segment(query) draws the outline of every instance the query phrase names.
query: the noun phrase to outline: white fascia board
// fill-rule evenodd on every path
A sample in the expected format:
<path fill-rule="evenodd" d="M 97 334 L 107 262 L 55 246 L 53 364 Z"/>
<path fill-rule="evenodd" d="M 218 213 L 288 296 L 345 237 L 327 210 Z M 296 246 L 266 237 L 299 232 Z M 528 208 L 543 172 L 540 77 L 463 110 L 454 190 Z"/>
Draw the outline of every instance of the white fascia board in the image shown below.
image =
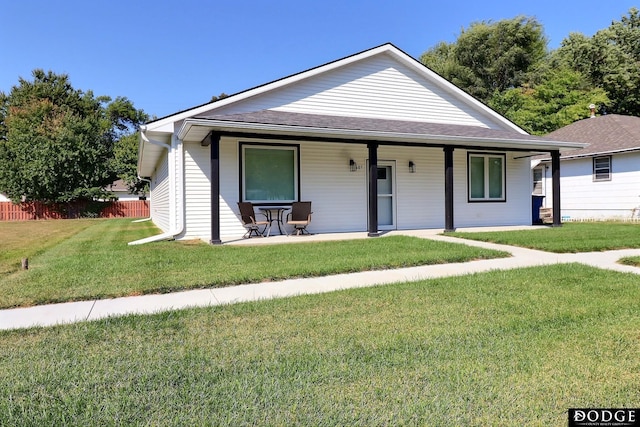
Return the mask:
<path fill-rule="evenodd" d="M 593 157 L 609 155 L 622 154 L 631 152 L 640 151 L 640 147 L 635 147 L 637 148 L 633 148 L 614 150 L 604 151 L 598 152 L 594 152 L 581 155 L 568 156 L 564 156 L 560 159 L 565 160 L 576 159 L 588 157 Z"/>
<path fill-rule="evenodd" d="M 525 149 L 535 151 L 546 151 L 564 149 L 578 149 L 583 148 L 588 144 L 572 142 L 545 141 L 521 139 L 471 137 L 430 134 L 398 133 L 385 132 L 292 126 L 288 125 L 278 125 L 255 123 L 220 121 L 208 119 L 186 119 L 177 133 L 178 139 L 183 140 L 188 136 L 191 129 L 195 127 L 202 127 L 215 131 L 263 133 L 268 134 L 279 135 L 330 138 L 358 140 L 372 140 L 394 142 L 417 143 L 442 143 L 446 145 L 473 145 L 509 149 Z"/>

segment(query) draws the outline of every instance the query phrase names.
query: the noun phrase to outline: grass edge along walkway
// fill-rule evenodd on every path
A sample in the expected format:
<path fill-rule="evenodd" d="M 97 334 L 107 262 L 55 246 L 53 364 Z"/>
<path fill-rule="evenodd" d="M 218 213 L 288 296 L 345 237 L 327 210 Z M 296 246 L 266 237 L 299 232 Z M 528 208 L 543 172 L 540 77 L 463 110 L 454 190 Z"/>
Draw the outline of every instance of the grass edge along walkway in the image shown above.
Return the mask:
<path fill-rule="evenodd" d="M 249 283 L 261 283 L 303 277 L 315 277 L 363 271 L 371 271 L 503 257 L 508 257 L 509 253 L 474 247 L 458 243 L 447 243 L 407 236 L 393 236 L 371 239 L 274 245 L 244 246 L 213 246 L 200 242 L 158 242 L 140 246 L 127 246 L 129 240 L 155 232 L 153 225 L 148 223 L 135 223 L 125 220 L 106 220 L 97 222 L 91 226 L 46 250 L 31 261 L 31 269 L 0 277 L 0 307 L 7 308 L 148 294 L 159 294 L 184 290 L 223 287 Z"/>
<path fill-rule="evenodd" d="M 490 272 L 465 276 L 204 309 L 193 309 L 147 316 L 131 316 L 53 328 L 0 332 L 0 425 L 103 425 L 117 422 L 132 425 L 471 425 L 565 425 L 568 407 L 626 407 L 638 399 L 640 317 L 636 307 L 628 303 L 640 299 L 636 277 L 573 264 Z"/>

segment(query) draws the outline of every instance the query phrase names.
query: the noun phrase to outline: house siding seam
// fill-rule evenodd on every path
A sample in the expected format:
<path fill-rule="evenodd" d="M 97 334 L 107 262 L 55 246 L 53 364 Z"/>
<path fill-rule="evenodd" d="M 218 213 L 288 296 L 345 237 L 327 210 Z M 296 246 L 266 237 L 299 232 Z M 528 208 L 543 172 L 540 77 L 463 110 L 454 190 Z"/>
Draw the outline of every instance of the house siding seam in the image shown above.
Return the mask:
<path fill-rule="evenodd" d="M 394 60 L 389 55 L 380 55 L 359 63 L 349 65 L 289 86 L 272 93 L 266 93 L 220 109 L 212 110 L 211 114 L 232 114 L 270 109 L 290 112 L 417 121 L 485 127 L 499 129 L 504 128 L 468 106 L 408 67 Z"/>

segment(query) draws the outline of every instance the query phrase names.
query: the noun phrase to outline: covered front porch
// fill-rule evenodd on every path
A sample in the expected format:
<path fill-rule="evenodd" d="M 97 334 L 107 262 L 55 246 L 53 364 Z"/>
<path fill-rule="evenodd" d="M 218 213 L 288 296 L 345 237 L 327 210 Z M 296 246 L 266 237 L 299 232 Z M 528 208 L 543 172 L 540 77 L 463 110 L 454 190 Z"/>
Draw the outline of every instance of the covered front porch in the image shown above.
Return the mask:
<path fill-rule="evenodd" d="M 558 142 L 529 135 L 477 127 L 376 119 L 345 118 L 269 111 L 223 116 L 187 119 L 177 134 L 179 139 L 196 142 L 209 150 L 209 171 L 211 202 L 211 244 L 221 244 L 227 238 L 221 233 L 223 209 L 232 209 L 237 201 L 245 201 L 243 158 L 247 140 L 267 146 L 295 146 L 297 155 L 307 147 L 315 144 L 317 157 L 321 150 L 331 152 L 339 150 L 362 153 L 355 162 L 352 154 L 345 154 L 342 165 L 353 172 L 361 169 L 363 193 L 345 193 L 345 185 L 352 185 L 353 180 L 309 175 L 304 167 L 305 155 L 297 164 L 298 181 L 324 179 L 335 187 L 323 190 L 325 194 L 332 193 L 361 200 L 362 212 L 360 218 L 366 221 L 366 235 L 373 238 L 390 229 L 415 229 L 407 222 L 392 221 L 390 226 L 380 217 L 385 199 L 380 198 L 380 171 L 388 167 L 411 173 L 429 167 L 429 176 L 417 175 L 394 189 L 399 195 L 390 215 L 400 217 L 415 208 L 418 201 L 429 204 L 420 208 L 425 215 L 439 213 L 438 227 L 432 225 L 424 228 L 441 228 L 453 232 L 458 226 L 479 225 L 493 221 L 493 225 L 530 224 L 530 219 L 508 219 L 515 212 L 525 212 L 529 218 L 531 186 L 528 157 L 541 152 L 549 152 L 552 158 L 559 159 Z M 223 167 L 229 168 L 220 146 L 231 140 L 240 147 L 238 156 L 240 188 L 236 201 L 222 193 Z M 295 190 L 292 200 L 315 200 L 300 185 Z M 554 226 L 561 226 L 559 191 L 555 191 L 559 199 L 554 201 Z M 559 187 L 559 160 L 553 163 L 554 186 Z M 429 164 L 414 162 L 428 151 Z M 473 220 L 471 211 L 478 211 L 483 218 Z M 346 231 L 325 227 L 321 232 Z M 339 161 L 334 156 L 327 172 Z M 337 202 L 331 209 L 340 209 Z"/>

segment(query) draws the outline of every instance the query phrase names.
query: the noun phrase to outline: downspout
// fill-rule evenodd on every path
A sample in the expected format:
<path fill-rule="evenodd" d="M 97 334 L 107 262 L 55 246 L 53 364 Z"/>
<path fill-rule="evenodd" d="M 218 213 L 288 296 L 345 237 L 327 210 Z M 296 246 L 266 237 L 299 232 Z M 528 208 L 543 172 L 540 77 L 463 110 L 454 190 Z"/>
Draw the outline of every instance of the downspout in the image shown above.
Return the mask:
<path fill-rule="evenodd" d="M 143 126 L 140 133 L 141 137 L 144 142 L 159 146 L 168 149 L 168 155 L 167 159 L 168 163 L 169 195 L 170 213 L 169 211 L 170 230 L 161 234 L 134 241 L 128 243 L 128 245 L 136 245 L 165 240 L 175 239 L 175 237 L 183 232 L 184 228 L 184 206 L 182 194 L 184 179 L 183 174 L 176 174 L 177 166 L 177 162 L 182 163 L 182 146 L 175 135 L 172 134 L 171 145 L 159 141 L 148 138 L 145 132 L 147 127 Z M 181 182 L 176 182 L 176 176 Z"/>
<path fill-rule="evenodd" d="M 147 218 L 136 220 L 134 220 L 133 223 L 147 222 L 148 221 L 152 220 L 151 216 L 150 216 Z M 150 184 L 151 184 L 151 180 L 141 177 L 138 173 L 136 176 L 138 180 L 145 182 L 147 182 Z"/>

